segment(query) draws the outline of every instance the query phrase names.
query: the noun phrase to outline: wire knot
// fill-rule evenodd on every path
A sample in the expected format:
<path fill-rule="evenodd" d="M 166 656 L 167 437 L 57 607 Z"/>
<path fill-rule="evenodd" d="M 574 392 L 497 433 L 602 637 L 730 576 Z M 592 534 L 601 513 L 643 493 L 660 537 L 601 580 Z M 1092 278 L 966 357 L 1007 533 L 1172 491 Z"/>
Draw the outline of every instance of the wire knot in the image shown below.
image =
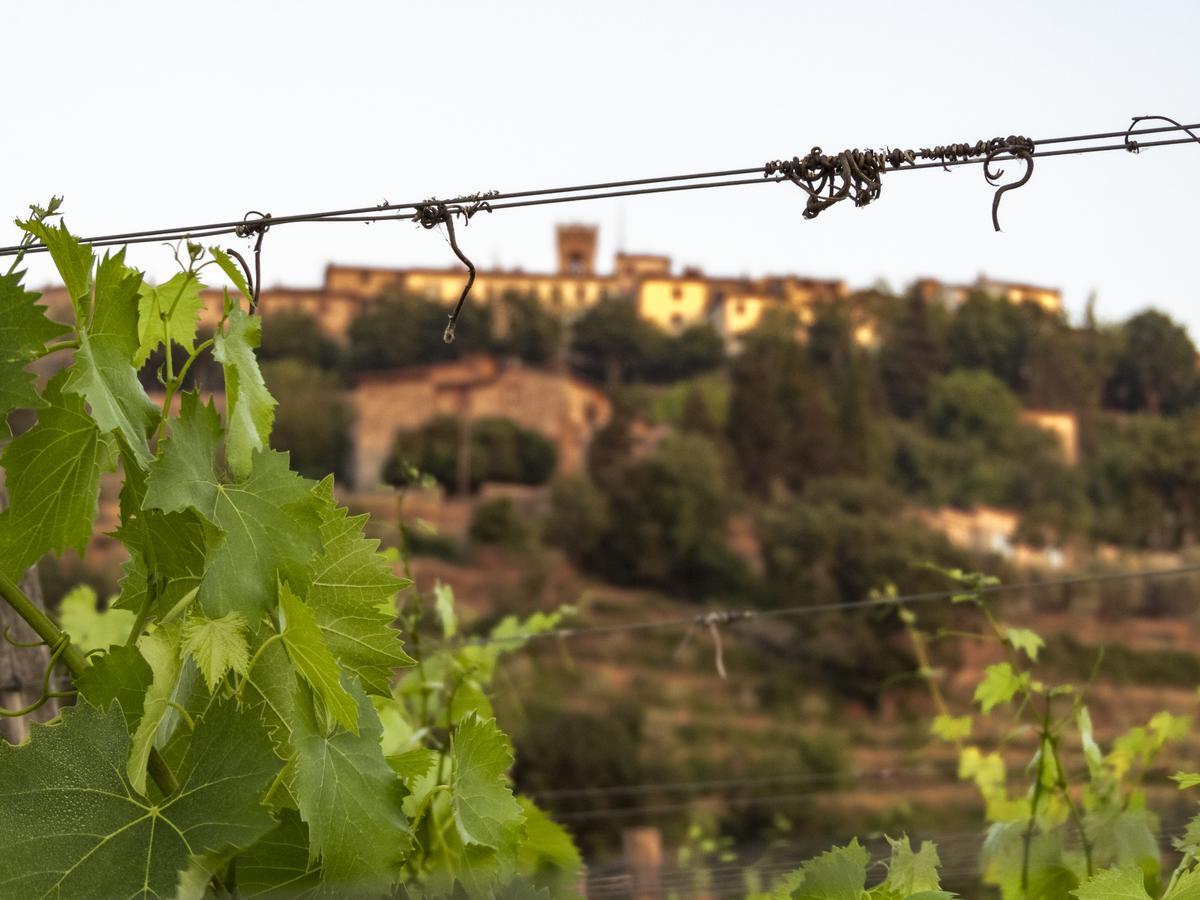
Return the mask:
<path fill-rule="evenodd" d="M 697 625 L 712 627 L 729 624 L 735 621 L 752 617 L 753 613 L 748 610 L 714 610 L 696 616 L 692 621 Z"/>
<path fill-rule="evenodd" d="M 250 210 L 243 218 L 243 222 L 235 227 L 234 232 L 236 236 L 246 238 L 256 234 L 260 236 L 270 229 L 270 221 L 273 217 L 268 213 L 264 214 L 256 210 Z M 251 216 L 258 217 L 252 221 Z"/>

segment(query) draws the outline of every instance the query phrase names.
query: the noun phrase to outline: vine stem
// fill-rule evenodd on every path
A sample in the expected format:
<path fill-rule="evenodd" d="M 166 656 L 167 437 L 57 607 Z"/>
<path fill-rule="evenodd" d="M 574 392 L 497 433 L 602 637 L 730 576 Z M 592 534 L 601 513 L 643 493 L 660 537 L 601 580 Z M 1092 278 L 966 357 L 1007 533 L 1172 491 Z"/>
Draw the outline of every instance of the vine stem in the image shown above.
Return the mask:
<path fill-rule="evenodd" d="M 80 343 L 78 339 L 72 339 L 51 343 L 45 345 L 41 351 L 37 353 L 37 358 L 41 358 L 62 350 L 75 349 L 79 349 Z"/>
<path fill-rule="evenodd" d="M 1073 822 L 1079 834 L 1084 854 L 1087 874 L 1089 878 L 1094 874 L 1093 857 L 1093 848 L 1087 835 L 1082 816 L 1077 805 L 1070 793 L 1069 786 L 1066 780 L 1058 748 L 1058 740 L 1055 736 L 1048 739 L 1058 776 L 1057 786 L 1067 805 Z"/>
<path fill-rule="evenodd" d="M 63 640 L 64 633 L 43 610 L 39 609 L 6 574 L 0 573 L 0 594 L 18 614 L 47 645 L 53 647 Z M 156 749 L 152 747 L 148 763 L 148 773 L 165 796 L 177 790 L 178 782 L 170 768 Z M 74 643 L 67 641 L 59 658 L 76 679 L 89 667 L 88 658 Z"/>
<path fill-rule="evenodd" d="M 1023 842 L 1021 880 L 1022 893 L 1028 896 L 1029 867 L 1033 835 L 1036 824 L 1038 808 L 1043 790 L 1043 777 L 1045 765 L 1047 736 L 1046 731 L 1049 727 L 1049 717 L 1050 703 L 1047 697 L 1046 710 L 1042 720 L 1042 728 L 1040 732 L 1040 743 L 1028 824 L 1023 835 Z"/>

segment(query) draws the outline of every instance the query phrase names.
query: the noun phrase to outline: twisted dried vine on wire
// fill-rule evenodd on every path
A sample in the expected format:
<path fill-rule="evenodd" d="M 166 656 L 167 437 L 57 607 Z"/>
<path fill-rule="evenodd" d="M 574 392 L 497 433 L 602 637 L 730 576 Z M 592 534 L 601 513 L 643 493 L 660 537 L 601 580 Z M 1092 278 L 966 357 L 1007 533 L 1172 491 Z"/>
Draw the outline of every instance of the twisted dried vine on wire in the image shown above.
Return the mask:
<path fill-rule="evenodd" d="M 424 204 L 418 205 L 410 218 L 423 228 L 432 229 L 440 225 L 445 225 L 449 243 L 454 254 L 468 268 L 468 277 L 457 302 L 450 314 L 443 336 L 444 342 L 448 344 L 454 341 L 457 321 L 466 299 L 472 289 L 476 276 L 476 267 L 458 246 L 454 225 L 454 216 L 461 217 L 465 226 L 477 212 L 492 212 L 489 198 L 499 195 L 498 191 L 492 191 L 474 194 L 467 198 L 468 203 L 450 204 L 432 198 Z"/>
<path fill-rule="evenodd" d="M 764 177 L 783 176 L 805 191 L 809 197 L 803 214 L 805 219 L 814 219 L 823 211 L 849 198 L 856 207 L 863 207 L 878 199 L 881 193 L 883 173 L 913 165 L 919 160 L 941 162 L 943 166 L 982 157 L 985 179 L 995 187 L 1004 173 L 1003 169 L 992 170 L 992 166 L 998 159 L 1018 159 L 1026 164 L 1025 172 L 1017 182 L 998 186 L 992 204 L 992 219 L 995 230 L 999 232 L 998 209 L 1002 194 L 1027 183 L 1032 174 L 1035 142 L 1027 137 L 1013 135 L 1006 138 L 998 137 L 973 143 L 956 143 L 917 150 L 894 148 L 883 150 L 848 149 L 832 155 L 823 153 L 820 147 L 815 147 L 803 157 L 767 162 L 764 167 Z"/>

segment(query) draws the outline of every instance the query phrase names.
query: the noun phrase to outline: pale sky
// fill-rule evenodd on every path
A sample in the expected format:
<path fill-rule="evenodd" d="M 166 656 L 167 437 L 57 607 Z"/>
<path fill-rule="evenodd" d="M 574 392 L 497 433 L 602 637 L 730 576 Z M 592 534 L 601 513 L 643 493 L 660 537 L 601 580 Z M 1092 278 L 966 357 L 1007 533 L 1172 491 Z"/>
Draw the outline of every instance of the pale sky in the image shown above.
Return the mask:
<path fill-rule="evenodd" d="M 53 193 L 66 194 L 67 223 L 78 233 L 112 232 L 238 218 L 252 207 L 278 215 L 493 189 L 510 190 L 754 165 L 822 148 L 930 145 L 1019 133 L 1035 138 L 1124 128 L 1135 113 L 1200 120 L 1195 44 L 1200 34 L 1200 5 L 1193 2 L 1010 2 L 999 4 L 604 2 L 218 2 L 61 2 L 5 4 L 0 42 L 5 124 L 0 142 L 0 219 L 6 222 Z M 887 176 L 880 201 L 863 210 L 845 204 L 803 221 L 804 195 L 792 185 L 771 185 L 500 212 L 475 219 L 461 235 L 462 246 L 479 264 L 552 268 L 554 223 L 581 220 L 601 228 L 600 266 L 606 271 L 621 232 L 626 250 L 661 253 L 719 275 L 794 273 L 843 278 L 858 287 L 882 278 L 900 287 L 921 274 L 966 281 L 978 274 L 1061 287 L 1074 316 L 1095 290 L 1101 316 L 1114 320 L 1151 304 L 1166 309 L 1200 335 L 1196 212 L 1200 205 L 1200 146 L 1039 160 L 1029 185 L 1004 197 L 999 235 L 990 224 L 991 191 L 977 167 Z M 455 263 L 443 239 L 405 222 L 371 225 L 296 225 L 271 231 L 264 245 L 264 284 L 316 285 L 327 261 L 400 266 Z M 145 244 L 131 250 L 131 261 L 157 278 L 170 274 L 169 250 Z M 48 280 L 46 262 L 31 264 L 31 283 Z M 0 244 L 16 242 L 16 227 L 0 224 Z"/>

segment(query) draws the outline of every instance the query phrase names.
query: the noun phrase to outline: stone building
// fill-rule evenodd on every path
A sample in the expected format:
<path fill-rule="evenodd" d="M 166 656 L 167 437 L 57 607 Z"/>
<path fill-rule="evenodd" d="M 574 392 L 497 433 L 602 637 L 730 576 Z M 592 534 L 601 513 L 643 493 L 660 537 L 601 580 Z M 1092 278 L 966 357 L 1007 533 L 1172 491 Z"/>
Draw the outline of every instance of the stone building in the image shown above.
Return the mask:
<path fill-rule="evenodd" d="M 960 305 L 973 293 L 979 293 L 1015 304 L 1033 303 L 1053 314 L 1060 314 L 1063 310 L 1061 293 L 1059 289 L 992 279 L 980 274 L 974 282 L 969 284 L 953 284 L 930 278 L 919 278 L 912 286 L 916 293 L 927 302 L 940 302 L 952 307 Z"/>
<path fill-rule="evenodd" d="M 840 279 L 822 279 L 788 274 L 756 278 L 711 276 L 692 266 L 675 273 L 669 256 L 616 252 L 611 270 L 602 274 L 597 264 L 597 227 L 573 222 L 556 227 L 557 270 L 551 273 L 527 272 L 520 268 L 479 268 L 470 303 L 484 305 L 513 293 L 536 297 L 544 308 L 568 321 L 610 296 L 631 298 L 642 318 L 673 334 L 708 322 L 721 334 L 730 352 L 738 352 L 743 338 L 773 310 L 793 313 L 801 328 L 811 322 L 816 305 L 826 302 L 851 302 L 856 296 Z M 343 343 L 351 320 L 389 291 L 427 298 L 450 307 L 459 297 L 467 276 L 463 266 L 396 268 L 330 264 L 326 267 L 322 285 L 311 288 L 262 288 L 260 300 L 264 317 L 288 309 L 312 315 L 329 338 Z M 1055 314 L 1062 310 L 1061 293 L 1055 289 L 980 277 L 972 284 L 951 284 L 930 278 L 918 279 L 912 288 L 928 301 L 957 306 L 975 290 L 1016 303 L 1032 302 Z M 875 323 L 854 305 L 855 338 L 864 347 L 877 343 Z M 221 316 L 223 291 L 206 291 L 201 327 L 212 329 Z M 47 304 L 60 306 L 69 317 L 69 301 L 61 288 L 47 291 Z"/>
<path fill-rule="evenodd" d="M 382 483 L 382 474 L 398 432 L 420 428 L 438 415 L 450 415 L 469 421 L 487 417 L 504 417 L 549 439 L 557 446 L 559 474 L 580 471 L 585 461 L 586 450 L 594 433 L 610 420 L 611 406 L 607 396 L 594 386 L 565 374 L 513 364 L 504 364 L 489 357 L 476 357 L 439 365 L 368 373 L 358 377 L 350 395 L 357 415 L 354 437 L 353 481 L 357 490 L 370 490 Z"/>

